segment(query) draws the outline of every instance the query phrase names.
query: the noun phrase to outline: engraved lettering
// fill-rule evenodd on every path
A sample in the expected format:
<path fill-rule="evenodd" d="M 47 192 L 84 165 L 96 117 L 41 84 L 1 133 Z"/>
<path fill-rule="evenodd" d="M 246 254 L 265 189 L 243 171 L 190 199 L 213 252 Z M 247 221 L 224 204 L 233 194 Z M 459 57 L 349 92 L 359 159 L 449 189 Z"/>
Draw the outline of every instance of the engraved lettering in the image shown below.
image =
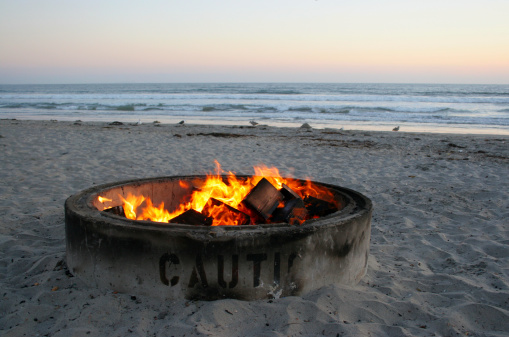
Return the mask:
<path fill-rule="evenodd" d="M 238 281 L 238 255 L 232 255 L 232 278 L 231 282 L 229 282 L 228 286 L 229 288 L 233 288 L 237 285 Z M 226 288 L 227 284 L 225 280 L 224 279 L 224 259 L 223 255 L 218 255 L 218 283 L 222 288 Z"/>
<path fill-rule="evenodd" d="M 293 263 L 294 261 L 297 256 L 297 254 L 295 253 L 291 253 L 288 259 L 288 272 L 289 274 L 291 269 L 293 265 Z"/>
<path fill-rule="evenodd" d="M 277 252 L 274 257 L 274 283 L 275 285 L 279 285 L 280 283 L 280 264 L 281 266 L 280 259 L 280 254 L 281 253 Z"/>
<path fill-rule="evenodd" d="M 176 285 L 179 281 L 179 276 L 175 276 L 170 280 L 169 281 L 166 275 L 166 263 L 169 263 L 169 268 L 172 264 L 176 265 L 180 263 L 179 258 L 174 254 L 170 254 L 166 253 L 161 256 L 159 263 L 159 266 L 160 278 L 163 284 L 167 285 L 168 286 L 171 284 L 172 287 Z"/>
<path fill-rule="evenodd" d="M 196 263 L 191 274 L 188 286 L 190 288 L 194 288 L 195 285 L 200 282 L 203 288 L 207 288 L 208 286 L 207 278 L 205 273 L 204 266 L 201 254 L 197 254 L 196 259 Z"/>
<path fill-rule="evenodd" d="M 264 254 L 247 254 L 247 260 L 249 261 L 253 261 L 253 287 L 256 287 L 260 285 L 261 267 L 261 262 L 265 260 L 267 260 L 267 254 L 262 253 Z"/>

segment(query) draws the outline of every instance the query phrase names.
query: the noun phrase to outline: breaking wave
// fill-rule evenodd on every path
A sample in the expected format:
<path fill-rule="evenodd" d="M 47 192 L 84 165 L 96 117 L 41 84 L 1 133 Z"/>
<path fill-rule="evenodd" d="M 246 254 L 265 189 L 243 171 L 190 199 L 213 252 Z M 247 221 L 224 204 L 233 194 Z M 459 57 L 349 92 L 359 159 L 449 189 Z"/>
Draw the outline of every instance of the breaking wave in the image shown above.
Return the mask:
<path fill-rule="evenodd" d="M 429 123 L 493 125 L 509 125 L 509 86 L 459 85 L 318 84 L 233 84 L 124 84 L 36 85 L 16 86 L 0 85 L 0 117 L 5 116 L 15 117 L 32 116 L 51 119 L 68 117 L 84 119 L 102 119 L 110 116 L 136 118 L 153 118 L 162 119 L 174 116 L 194 116 L 202 118 L 222 118 L 259 119 L 285 121 L 345 121 Z"/>

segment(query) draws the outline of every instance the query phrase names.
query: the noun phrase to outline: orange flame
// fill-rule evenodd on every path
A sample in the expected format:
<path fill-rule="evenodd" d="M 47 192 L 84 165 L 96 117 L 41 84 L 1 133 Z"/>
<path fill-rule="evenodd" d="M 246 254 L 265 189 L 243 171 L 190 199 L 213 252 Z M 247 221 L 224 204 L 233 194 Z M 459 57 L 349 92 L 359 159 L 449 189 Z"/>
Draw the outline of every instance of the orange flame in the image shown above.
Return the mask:
<path fill-rule="evenodd" d="M 250 210 L 245 207 L 242 202 L 249 192 L 262 178 L 266 179 L 279 190 L 285 184 L 298 194 L 303 199 L 309 195 L 332 203 L 337 206 L 337 202 L 329 189 L 313 184 L 310 180 L 306 180 L 305 184 L 298 180 L 291 178 L 282 178 L 278 169 L 274 167 L 269 168 L 263 164 L 255 167 L 255 176 L 238 179 L 233 172 L 227 172 L 226 180 L 221 176 L 224 172 L 216 160 L 216 175 L 207 175 L 206 180 L 196 179 L 190 185 L 189 181 L 179 181 L 179 185 L 183 188 L 188 188 L 192 185 L 196 188 L 192 193 L 188 202 L 182 202 L 176 210 L 170 212 L 164 208 L 164 202 L 155 207 L 150 198 L 143 196 L 135 196 L 130 194 L 125 198 L 119 195 L 123 203 L 124 212 L 126 217 L 133 220 L 148 220 L 158 222 L 166 222 L 191 209 L 200 212 L 213 219 L 212 226 L 225 225 L 239 225 L 249 223 Z M 112 201 L 98 196 L 98 202 Z M 213 203 L 214 198 L 222 203 Z"/>
<path fill-rule="evenodd" d="M 147 197 L 146 203 L 146 207 L 143 208 L 141 215 L 136 217 L 137 220 L 148 220 L 158 222 L 168 222 L 172 218 L 169 213 L 164 207 L 164 201 L 157 207 L 153 206 L 152 201 Z"/>
<path fill-rule="evenodd" d="M 102 203 L 106 202 L 104 201 L 110 202 L 113 200 L 111 199 L 100 196 L 98 196 L 98 201 Z"/>
<path fill-rule="evenodd" d="M 255 185 L 264 177 L 273 185 L 278 189 L 278 190 L 282 188 L 282 184 L 286 183 L 287 179 L 281 177 L 278 168 L 274 167 L 270 168 L 264 165 L 265 164 L 260 164 L 259 166 L 255 166 L 254 168 L 255 172 L 255 177 L 254 185 Z"/>
<path fill-rule="evenodd" d="M 240 225 L 249 224 L 250 220 L 249 216 L 226 204 L 225 203 L 215 202 L 213 198 L 208 200 L 208 201 L 202 212 L 204 215 L 213 219 L 212 226 L 223 225 Z"/>
<path fill-rule="evenodd" d="M 119 195 L 123 202 L 123 205 L 125 216 L 130 219 L 136 220 L 136 212 L 138 207 L 142 204 L 146 197 L 142 196 L 135 196 L 130 193 L 129 193 L 126 199 Z"/>

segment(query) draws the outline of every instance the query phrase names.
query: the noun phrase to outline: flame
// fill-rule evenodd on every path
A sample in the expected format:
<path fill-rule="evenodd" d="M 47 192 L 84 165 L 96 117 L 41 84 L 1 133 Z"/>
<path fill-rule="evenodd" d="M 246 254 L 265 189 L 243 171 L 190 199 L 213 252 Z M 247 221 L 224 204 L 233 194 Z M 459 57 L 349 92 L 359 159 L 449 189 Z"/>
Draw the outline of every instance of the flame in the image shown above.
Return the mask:
<path fill-rule="evenodd" d="M 110 202 L 113 200 L 111 199 L 100 196 L 98 196 L 98 201 L 102 203 L 106 202 Z"/>
<path fill-rule="evenodd" d="M 143 196 L 135 196 L 130 193 L 129 193 L 127 197 L 128 198 L 123 198 L 120 194 L 119 196 L 123 202 L 123 206 L 125 215 L 128 219 L 131 219 L 136 220 L 136 212 L 138 207 L 145 201 L 145 197 Z"/>
<path fill-rule="evenodd" d="M 278 168 L 274 167 L 270 168 L 261 163 L 259 166 L 254 167 L 255 175 L 258 176 L 254 185 L 263 177 L 264 177 L 279 190 L 284 186 L 281 185 L 285 184 L 299 195 L 303 199 L 308 196 L 318 198 L 331 203 L 337 207 L 337 201 L 331 191 L 325 187 L 319 186 L 311 182 L 310 178 L 306 179 L 303 186 L 301 182 L 294 179 L 281 177 Z"/>
<path fill-rule="evenodd" d="M 202 212 L 205 216 L 213 218 L 212 226 L 223 225 L 241 225 L 246 224 L 250 222 L 249 216 L 244 214 L 232 207 L 224 203 L 216 203 L 211 197 L 208 201 L 205 207 Z"/>
<path fill-rule="evenodd" d="M 329 189 L 314 184 L 308 179 L 303 185 L 302 181 L 291 178 L 283 178 L 277 168 L 261 165 L 254 167 L 255 175 L 247 178 L 237 178 L 234 173 L 223 171 L 219 163 L 215 160 L 216 168 L 216 174 L 207 175 L 206 179 L 196 179 L 191 182 L 179 180 L 179 186 L 186 189 L 193 187 L 193 191 L 190 197 L 185 201 L 180 203 L 177 209 L 170 212 L 166 210 L 163 203 L 155 207 L 151 199 L 141 195 L 137 196 L 130 194 L 125 198 L 119 195 L 122 201 L 125 215 L 128 219 L 137 220 L 148 220 L 158 222 L 166 222 L 191 209 L 200 212 L 213 219 L 212 226 L 225 225 L 241 225 L 249 222 L 249 216 L 253 224 L 256 216 L 241 203 L 251 190 L 262 178 L 266 179 L 279 190 L 285 184 L 294 191 L 303 199 L 309 195 L 337 205 L 334 195 Z M 111 200 L 98 195 L 97 200 L 102 203 Z M 226 179 L 221 175 L 226 173 Z M 214 199 L 222 203 L 213 202 Z"/>
<path fill-rule="evenodd" d="M 281 177 L 278 168 L 274 167 L 269 168 L 263 164 L 254 167 L 255 172 L 254 185 L 255 185 L 264 177 L 275 187 L 279 190 L 281 189 L 283 184 L 286 184 L 287 179 Z"/>
<path fill-rule="evenodd" d="M 152 201 L 147 197 L 146 203 L 146 207 L 142 209 L 142 214 L 136 217 L 136 220 L 148 220 L 158 222 L 168 222 L 172 218 L 169 213 L 164 207 L 164 201 L 157 207 L 153 206 Z"/>

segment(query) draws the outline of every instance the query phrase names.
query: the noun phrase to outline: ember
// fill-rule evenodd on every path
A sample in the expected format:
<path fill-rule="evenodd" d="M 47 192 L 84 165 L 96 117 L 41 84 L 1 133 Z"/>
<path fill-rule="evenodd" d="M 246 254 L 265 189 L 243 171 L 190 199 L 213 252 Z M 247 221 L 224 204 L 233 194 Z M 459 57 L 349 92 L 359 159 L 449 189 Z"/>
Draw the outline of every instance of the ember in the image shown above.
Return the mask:
<path fill-rule="evenodd" d="M 340 206 L 338 201 L 328 189 L 317 185 L 308 180 L 304 182 L 296 179 L 281 177 L 277 168 L 269 168 L 265 166 L 254 167 L 256 176 L 239 178 L 232 172 L 227 172 L 226 176 L 222 176 L 223 171 L 216 160 L 217 170 L 216 175 L 208 175 L 206 179 L 196 179 L 191 182 L 187 181 L 178 182 L 182 188 L 188 189 L 190 193 L 181 198 L 180 203 L 177 208 L 171 211 L 166 209 L 163 202 L 156 206 L 148 196 L 129 193 L 126 198 L 118 194 L 121 205 L 111 205 L 112 199 L 104 196 L 97 196 L 97 200 L 103 207 L 103 211 L 107 212 L 133 220 L 147 220 L 157 222 L 213 226 L 226 226 L 286 222 L 290 224 L 301 224 L 306 220 L 326 215 L 338 210 Z"/>

